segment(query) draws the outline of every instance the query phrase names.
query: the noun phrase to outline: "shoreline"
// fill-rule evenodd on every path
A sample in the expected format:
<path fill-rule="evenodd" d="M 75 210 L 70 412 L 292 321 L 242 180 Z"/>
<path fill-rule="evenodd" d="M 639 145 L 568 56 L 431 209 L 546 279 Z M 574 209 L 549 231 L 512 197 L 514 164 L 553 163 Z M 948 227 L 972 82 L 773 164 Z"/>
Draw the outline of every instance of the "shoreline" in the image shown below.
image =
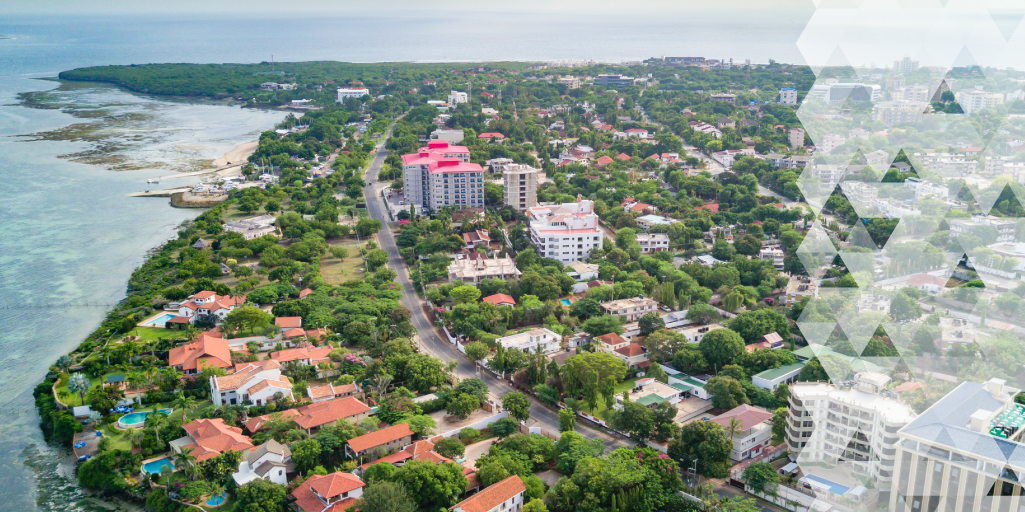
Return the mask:
<path fill-rule="evenodd" d="M 194 171 L 156 177 L 157 180 L 166 180 L 215 174 L 225 177 L 240 174 L 230 170 L 238 168 L 240 170 L 244 165 L 248 163 L 248 159 L 256 150 L 259 144 L 258 140 L 243 143 L 228 151 L 220 157 L 215 159 L 210 162 L 213 168 L 199 171 Z"/>

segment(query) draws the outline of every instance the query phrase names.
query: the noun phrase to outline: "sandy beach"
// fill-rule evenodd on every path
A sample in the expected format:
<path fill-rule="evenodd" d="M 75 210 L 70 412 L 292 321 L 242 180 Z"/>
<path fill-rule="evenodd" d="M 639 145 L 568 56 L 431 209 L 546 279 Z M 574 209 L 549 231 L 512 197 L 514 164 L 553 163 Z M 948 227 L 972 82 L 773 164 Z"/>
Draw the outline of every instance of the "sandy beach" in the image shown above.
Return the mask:
<path fill-rule="evenodd" d="M 248 157 L 253 154 L 259 145 L 258 140 L 241 144 L 211 162 L 213 168 L 200 171 L 174 174 L 157 178 L 159 180 L 165 180 L 211 174 L 216 173 L 222 176 L 238 175 L 241 167 L 246 162 Z"/>

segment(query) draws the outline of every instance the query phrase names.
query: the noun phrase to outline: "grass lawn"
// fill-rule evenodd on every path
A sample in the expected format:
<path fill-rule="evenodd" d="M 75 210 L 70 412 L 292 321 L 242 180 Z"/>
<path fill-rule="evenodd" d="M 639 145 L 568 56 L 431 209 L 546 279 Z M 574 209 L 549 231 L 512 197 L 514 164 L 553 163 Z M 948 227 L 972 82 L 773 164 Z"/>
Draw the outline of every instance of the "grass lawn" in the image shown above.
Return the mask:
<path fill-rule="evenodd" d="M 343 260 L 340 260 L 328 254 L 322 258 L 320 267 L 321 275 L 329 285 L 339 285 L 345 281 L 354 280 L 362 280 L 366 272 L 357 271 L 364 268 L 364 262 L 360 255 L 359 246 L 359 242 L 346 240 L 332 244 L 331 247 L 342 247 L 348 250 L 348 257 Z"/>
<path fill-rule="evenodd" d="M 183 335 L 181 331 L 174 329 L 168 329 L 152 327 L 146 327 L 138 326 L 125 335 L 128 336 L 139 336 L 140 338 L 137 342 L 146 343 L 171 338 L 181 338 Z"/>
<path fill-rule="evenodd" d="M 614 388 L 617 396 L 621 395 L 625 391 L 630 391 L 635 385 L 637 378 L 629 378 L 620 383 Z M 599 397 L 598 405 L 593 414 L 593 415 L 607 420 L 606 414 L 608 410 L 605 406 L 605 402 L 603 397 Z"/>
<path fill-rule="evenodd" d="M 70 375 L 62 374 L 60 384 L 55 388 L 58 397 L 61 397 L 61 391 L 70 391 L 67 384 Z M 77 393 L 71 393 L 71 395 L 68 399 L 61 398 L 62 401 L 67 400 L 71 406 L 76 406 L 83 405 Z M 102 380 L 109 374 L 105 374 L 100 379 L 90 379 L 91 382 L 90 391 L 100 387 Z M 88 392 L 84 394 L 88 395 Z"/>
<path fill-rule="evenodd" d="M 131 450 L 131 441 L 121 436 L 125 431 L 116 430 L 113 423 L 105 426 L 101 429 L 105 438 L 111 439 L 111 449 L 124 450 Z"/>

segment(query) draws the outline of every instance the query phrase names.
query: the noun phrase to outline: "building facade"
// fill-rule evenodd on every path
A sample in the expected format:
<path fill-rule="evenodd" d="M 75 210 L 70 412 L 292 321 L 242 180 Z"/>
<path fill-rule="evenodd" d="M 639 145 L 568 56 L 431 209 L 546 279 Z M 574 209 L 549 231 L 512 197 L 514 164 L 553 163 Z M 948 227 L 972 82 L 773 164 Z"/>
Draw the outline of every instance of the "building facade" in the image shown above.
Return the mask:
<path fill-rule="evenodd" d="M 594 248 L 602 249 L 604 234 L 598 227 L 598 218 L 594 211 L 594 203 L 589 200 L 582 200 L 576 203 L 535 207 L 527 209 L 530 220 L 530 233 L 531 241 L 538 250 L 539 256 L 558 260 L 564 263 L 586 259 Z"/>
<path fill-rule="evenodd" d="M 524 211 L 537 205 L 537 181 L 538 169 L 522 164 L 508 164 L 502 170 L 504 185 L 504 203 L 518 211 Z"/>
<path fill-rule="evenodd" d="M 406 201 L 419 206 L 428 211 L 434 211 L 445 206 L 484 207 L 484 172 L 480 165 L 469 162 L 469 150 L 463 146 L 454 146 L 444 140 L 432 140 L 415 154 L 403 155 L 403 194 Z"/>

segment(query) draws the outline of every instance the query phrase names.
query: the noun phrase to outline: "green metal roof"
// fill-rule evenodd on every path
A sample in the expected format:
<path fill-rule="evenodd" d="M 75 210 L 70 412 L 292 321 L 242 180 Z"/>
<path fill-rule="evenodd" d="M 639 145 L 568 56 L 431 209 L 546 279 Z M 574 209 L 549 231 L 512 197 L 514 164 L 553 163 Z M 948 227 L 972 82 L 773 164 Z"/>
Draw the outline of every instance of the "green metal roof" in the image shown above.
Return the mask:
<path fill-rule="evenodd" d="M 685 384 L 679 383 L 671 383 L 670 386 L 674 388 L 684 392 L 689 391 L 694 388 Z"/>
<path fill-rule="evenodd" d="M 687 378 L 682 380 L 694 387 L 702 388 L 703 390 L 704 384 L 692 378 Z"/>
<path fill-rule="evenodd" d="M 637 400 L 637 403 L 641 404 L 646 406 L 663 402 L 666 401 L 661 397 L 654 394 L 649 394 Z"/>
<path fill-rule="evenodd" d="M 806 363 L 802 361 L 794 364 L 786 365 L 779 367 L 780 368 L 766 370 L 753 376 L 769 381 L 771 381 L 784 376 L 796 370 L 799 371 Z"/>
<path fill-rule="evenodd" d="M 807 346 L 800 349 L 793 351 L 793 353 L 797 358 L 808 359 L 815 357 L 815 354 L 811 346 Z"/>

